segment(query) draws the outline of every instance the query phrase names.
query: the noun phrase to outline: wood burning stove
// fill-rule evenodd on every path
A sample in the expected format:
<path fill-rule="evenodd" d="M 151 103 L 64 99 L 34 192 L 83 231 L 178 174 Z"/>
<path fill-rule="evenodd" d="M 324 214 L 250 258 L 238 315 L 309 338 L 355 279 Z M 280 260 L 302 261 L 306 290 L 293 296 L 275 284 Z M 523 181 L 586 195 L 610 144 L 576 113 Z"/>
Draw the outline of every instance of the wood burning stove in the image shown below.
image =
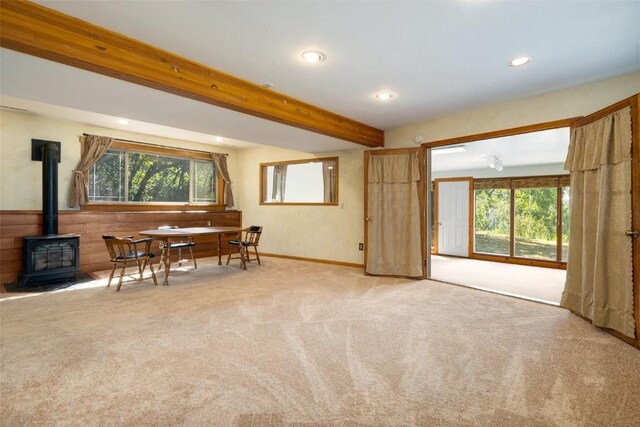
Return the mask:
<path fill-rule="evenodd" d="M 51 235 L 49 236 L 23 236 L 22 272 L 20 282 L 21 286 L 25 286 L 30 283 L 47 281 L 61 279 L 77 279 L 80 272 L 79 265 L 79 235 Z"/>
<path fill-rule="evenodd" d="M 43 164 L 42 183 L 43 211 L 42 217 L 43 229 L 43 236 L 23 236 L 22 271 L 19 280 L 21 288 L 33 283 L 41 283 L 61 279 L 77 279 L 80 273 L 79 235 L 72 234 L 58 235 L 58 164 L 60 156 L 60 142 L 32 139 L 32 160 L 41 160 Z"/>

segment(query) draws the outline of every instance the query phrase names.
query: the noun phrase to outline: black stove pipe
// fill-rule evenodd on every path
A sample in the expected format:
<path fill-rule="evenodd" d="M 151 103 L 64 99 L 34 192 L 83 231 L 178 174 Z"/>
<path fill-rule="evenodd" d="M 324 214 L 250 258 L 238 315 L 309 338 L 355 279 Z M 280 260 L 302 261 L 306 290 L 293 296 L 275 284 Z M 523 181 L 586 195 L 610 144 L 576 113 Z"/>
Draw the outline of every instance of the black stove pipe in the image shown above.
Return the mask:
<path fill-rule="evenodd" d="M 43 235 L 58 235 L 58 166 L 59 152 L 56 144 L 52 143 L 47 143 L 42 145 L 42 187 L 43 209 L 42 215 L 43 229 Z"/>

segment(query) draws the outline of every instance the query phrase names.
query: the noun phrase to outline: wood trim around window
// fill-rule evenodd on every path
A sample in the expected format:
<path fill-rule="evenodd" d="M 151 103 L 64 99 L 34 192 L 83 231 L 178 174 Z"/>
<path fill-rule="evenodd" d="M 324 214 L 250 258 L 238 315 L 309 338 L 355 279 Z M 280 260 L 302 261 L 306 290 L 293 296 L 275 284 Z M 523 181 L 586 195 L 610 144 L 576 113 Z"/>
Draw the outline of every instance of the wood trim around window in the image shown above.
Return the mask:
<path fill-rule="evenodd" d="M 148 203 L 142 204 L 121 202 L 119 203 L 105 203 L 95 202 L 93 203 L 89 203 L 81 204 L 80 209 L 82 211 L 105 212 L 129 212 L 148 211 L 146 212 L 157 211 L 161 212 L 173 211 L 177 212 L 182 211 L 189 211 L 193 212 L 204 211 L 209 212 L 226 210 L 224 205 L 217 205 L 175 204 L 158 204 Z"/>
<path fill-rule="evenodd" d="M 170 147 L 163 147 L 144 144 L 145 143 L 138 144 L 134 142 L 129 142 L 115 139 L 110 149 L 128 150 L 132 151 L 169 156 L 207 160 L 212 160 L 209 153 Z"/>
<path fill-rule="evenodd" d="M 559 186 L 557 187 L 544 187 L 547 188 L 556 188 L 556 200 L 557 204 L 556 211 L 557 218 L 556 219 L 556 260 L 520 257 L 515 255 L 515 192 L 517 189 L 512 188 L 506 189 L 510 191 L 510 216 L 509 255 L 491 254 L 489 253 L 470 251 L 470 258 L 474 259 L 501 262 L 561 269 L 566 269 L 567 262 L 562 260 L 562 196 L 563 187 Z M 475 214 L 475 187 L 473 191 L 474 211 Z"/>
<path fill-rule="evenodd" d="M 314 158 L 302 159 L 283 161 L 263 163 L 259 163 L 259 205 L 266 206 L 339 206 L 339 157 L 325 157 L 323 158 Z M 263 168 L 268 166 L 287 165 L 324 162 L 327 161 L 335 161 L 336 186 L 335 197 L 335 202 L 271 202 L 271 203 L 263 201 L 264 187 L 265 184 L 264 179 Z"/>
<path fill-rule="evenodd" d="M 562 240 L 563 232 L 562 216 L 563 188 L 561 187 L 556 188 L 557 202 L 556 200 L 557 205 L 556 207 L 557 209 L 556 214 L 557 216 L 556 221 L 557 221 L 556 225 L 557 229 L 556 237 L 557 241 L 556 250 L 556 260 L 562 261 L 562 254 L 563 244 Z"/>
<path fill-rule="evenodd" d="M 433 148 L 464 143 L 475 142 L 483 140 L 529 133 L 566 127 L 570 127 L 578 120 L 583 117 L 575 117 L 560 120 L 512 128 L 501 130 L 463 136 L 423 143 L 422 146 L 426 148 Z"/>
<path fill-rule="evenodd" d="M 471 143 L 489 139 L 535 132 L 554 129 L 565 127 L 570 127 L 572 132 L 575 125 L 583 116 L 576 117 L 506 129 L 457 137 L 424 143 L 420 145 L 425 148 L 434 148 L 465 143 Z M 511 200 L 510 213 L 511 226 L 510 235 L 510 255 L 497 255 L 478 253 L 474 251 L 470 251 L 469 258 L 490 261 L 555 268 L 562 269 L 566 269 L 566 262 L 555 260 L 543 260 L 515 257 L 514 254 L 514 205 L 513 200 Z M 475 189 L 472 187 L 470 198 L 473 198 L 471 213 L 475 214 Z M 434 215 L 438 215 L 435 211 L 437 208 L 437 195 L 434 187 Z M 434 250 L 430 253 L 437 254 L 438 252 L 437 244 L 434 244 Z M 470 234 L 473 234 L 474 222 L 470 223 Z M 437 242 L 437 234 L 435 230 L 434 242 Z M 511 199 L 515 198 L 514 197 L 513 189 L 511 189 Z M 470 236 L 470 246 L 473 248 L 472 238 Z M 434 227 L 437 227 L 437 223 L 434 218 Z M 561 240 L 556 244 L 562 245 Z M 519 180 L 527 177 L 518 177 Z"/>
<path fill-rule="evenodd" d="M 474 253 L 469 257 L 472 259 L 505 263 L 550 268 L 561 269 L 566 270 L 567 266 L 567 262 L 562 262 L 551 260 L 536 259 L 532 258 L 514 257 L 503 255 L 497 255 L 481 253 Z"/>
<path fill-rule="evenodd" d="M 437 213 L 439 208 L 438 199 L 439 196 L 438 191 L 438 186 L 433 179 L 431 184 L 433 189 L 433 211 L 432 215 L 433 219 L 433 244 L 431 248 L 431 255 L 438 255 L 438 222 L 437 224 L 438 217 Z"/>
<path fill-rule="evenodd" d="M 515 257 L 515 208 L 516 210 L 515 201 L 515 191 L 512 187 L 509 191 L 510 191 L 510 234 L 509 255 L 511 258 Z"/>
<path fill-rule="evenodd" d="M 225 210 L 224 200 L 224 192 L 226 184 L 220 173 L 216 168 L 217 175 L 216 180 L 216 203 L 212 204 L 194 203 L 195 204 L 183 203 L 170 203 L 150 202 L 146 203 L 124 202 L 117 202 L 113 203 L 105 202 L 88 202 L 80 205 L 80 211 L 102 211 L 109 212 L 120 211 L 124 212 L 141 211 L 214 211 Z M 156 146 L 115 139 L 109 149 L 131 151 L 193 159 L 213 161 L 208 153 L 191 150 L 169 147 Z M 81 152 L 84 152 L 85 136 L 80 138 L 81 148 Z M 88 171 L 83 174 L 88 178 Z"/>

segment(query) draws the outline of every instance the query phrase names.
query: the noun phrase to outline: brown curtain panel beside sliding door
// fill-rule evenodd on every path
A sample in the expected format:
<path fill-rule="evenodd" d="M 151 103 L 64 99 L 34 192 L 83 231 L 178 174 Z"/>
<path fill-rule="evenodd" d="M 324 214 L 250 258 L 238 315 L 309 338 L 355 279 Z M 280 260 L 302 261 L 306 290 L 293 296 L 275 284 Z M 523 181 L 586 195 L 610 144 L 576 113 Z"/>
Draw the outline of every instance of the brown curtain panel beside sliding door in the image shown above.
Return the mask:
<path fill-rule="evenodd" d="M 635 338 L 635 322 L 633 314 L 632 249 L 632 239 L 625 235 L 625 231 L 632 228 L 631 190 L 631 151 L 632 143 L 631 108 L 625 108 L 595 122 L 576 128 L 573 133 L 565 168 L 571 172 L 571 201 L 569 253 L 566 285 L 562 296 L 561 305 L 591 320 L 594 325 L 614 329 L 631 338 Z"/>
<path fill-rule="evenodd" d="M 366 265 L 366 273 L 378 275 L 392 275 L 414 277 L 423 276 L 420 216 L 420 207 L 418 191 L 418 183 L 420 179 L 419 158 L 417 152 L 408 154 L 371 155 L 368 164 L 368 247 Z"/>

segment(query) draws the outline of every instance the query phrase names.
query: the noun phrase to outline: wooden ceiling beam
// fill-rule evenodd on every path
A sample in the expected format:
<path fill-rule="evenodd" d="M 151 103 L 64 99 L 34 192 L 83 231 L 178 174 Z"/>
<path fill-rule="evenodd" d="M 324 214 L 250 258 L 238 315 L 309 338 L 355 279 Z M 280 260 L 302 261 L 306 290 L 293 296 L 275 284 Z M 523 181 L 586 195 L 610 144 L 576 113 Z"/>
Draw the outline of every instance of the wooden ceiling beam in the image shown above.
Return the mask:
<path fill-rule="evenodd" d="M 155 47 L 92 24 L 27 1 L 8 1 L 0 1 L 0 46 L 17 51 L 159 90 L 269 120 L 370 147 L 384 147 L 384 132 L 380 130 L 219 71 Z"/>

